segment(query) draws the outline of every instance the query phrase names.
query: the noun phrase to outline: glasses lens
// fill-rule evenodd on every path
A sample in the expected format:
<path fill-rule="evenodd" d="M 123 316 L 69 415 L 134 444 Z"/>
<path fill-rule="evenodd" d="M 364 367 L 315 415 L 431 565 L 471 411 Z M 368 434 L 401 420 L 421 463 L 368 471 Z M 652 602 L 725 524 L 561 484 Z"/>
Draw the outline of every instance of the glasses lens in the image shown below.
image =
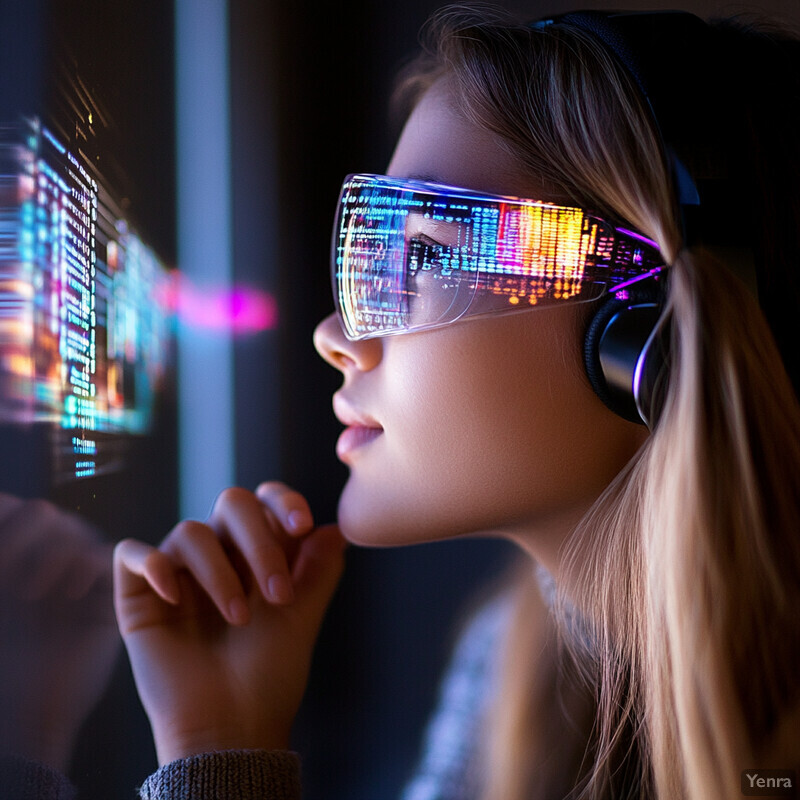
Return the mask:
<path fill-rule="evenodd" d="M 352 176 L 345 182 L 339 202 L 332 251 L 334 295 L 348 338 L 355 339 L 438 327 L 467 316 L 511 311 L 555 303 L 590 300 L 622 282 L 639 277 L 663 263 L 653 243 L 633 232 L 621 231 L 578 208 L 471 193 L 442 186 L 375 176 Z"/>

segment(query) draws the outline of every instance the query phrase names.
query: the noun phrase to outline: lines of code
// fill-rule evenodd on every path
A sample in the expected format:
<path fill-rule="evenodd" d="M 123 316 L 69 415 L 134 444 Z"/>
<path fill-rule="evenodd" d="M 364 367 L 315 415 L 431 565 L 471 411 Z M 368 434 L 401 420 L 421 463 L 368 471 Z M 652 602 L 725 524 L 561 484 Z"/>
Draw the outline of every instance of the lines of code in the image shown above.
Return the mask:
<path fill-rule="evenodd" d="M 637 233 L 617 227 L 581 208 L 557 205 L 541 201 L 495 197 L 462 189 L 374 175 L 350 176 L 340 196 L 336 231 L 335 274 L 338 304 L 349 336 L 358 337 L 380 333 L 419 330 L 455 321 L 467 316 L 507 311 L 573 299 L 593 299 L 609 288 L 641 277 L 664 263 L 654 243 Z"/>
<path fill-rule="evenodd" d="M 151 421 L 154 399 L 167 368 L 170 334 L 168 317 L 161 300 L 168 277 L 163 265 L 129 228 L 110 194 L 80 155 L 72 152 L 35 118 L 4 130 L 0 146 L 0 421 L 15 423 L 49 423 L 53 430 L 53 468 L 55 481 L 87 477 L 121 466 L 120 436 L 146 432 Z"/>

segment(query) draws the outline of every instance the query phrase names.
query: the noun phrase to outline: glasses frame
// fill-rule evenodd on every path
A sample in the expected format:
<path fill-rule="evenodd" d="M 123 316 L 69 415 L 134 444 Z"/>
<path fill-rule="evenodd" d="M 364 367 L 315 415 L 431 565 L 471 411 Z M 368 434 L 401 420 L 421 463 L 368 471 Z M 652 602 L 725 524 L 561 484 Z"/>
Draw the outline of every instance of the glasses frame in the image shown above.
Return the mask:
<path fill-rule="evenodd" d="M 382 175 L 362 173 L 347 175 L 340 193 L 334 222 L 331 250 L 331 274 L 335 306 L 345 334 L 350 341 L 408 333 L 442 327 L 468 318 L 517 312 L 565 302 L 590 302 L 610 292 L 623 293 L 628 286 L 658 274 L 667 266 L 656 243 L 635 230 L 617 225 L 600 215 L 578 206 L 563 205 L 546 201 L 480 192 L 460 187 L 414 179 L 405 179 Z M 370 192 L 380 197 L 428 196 L 429 206 L 421 206 L 422 201 L 409 202 L 409 207 L 470 207 L 473 217 L 477 208 L 497 208 L 502 213 L 519 213 L 550 216 L 557 219 L 565 216 L 574 217 L 600 245 L 585 255 L 577 279 L 580 289 L 590 287 L 585 296 L 571 295 L 545 296 L 545 302 L 524 303 L 483 311 L 469 311 L 474 295 L 462 312 L 451 318 L 440 319 L 416 325 L 390 324 L 387 320 L 393 316 L 402 319 L 402 308 L 384 312 L 379 307 L 364 310 L 369 300 L 360 297 L 347 264 L 357 256 L 349 256 L 352 217 L 361 209 L 370 208 Z M 476 274 L 475 296 L 478 292 L 478 275 L 506 275 L 541 283 L 567 280 L 554 263 L 552 274 L 520 267 L 515 272 L 504 260 L 502 270 L 495 264 L 491 268 L 461 267 L 452 268 Z M 409 258 L 407 251 L 413 238 L 404 240 L 402 277 L 407 280 Z M 372 321 L 367 324 L 358 324 L 357 314 Z M 496 251 L 500 251 L 500 240 L 496 239 Z M 383 323 L 375 322 L 376 317 L 383 317 Z M 464 260 L 478 258 L 473 253 Z M 363 230 L 370 230 L 361 222 Z"/>

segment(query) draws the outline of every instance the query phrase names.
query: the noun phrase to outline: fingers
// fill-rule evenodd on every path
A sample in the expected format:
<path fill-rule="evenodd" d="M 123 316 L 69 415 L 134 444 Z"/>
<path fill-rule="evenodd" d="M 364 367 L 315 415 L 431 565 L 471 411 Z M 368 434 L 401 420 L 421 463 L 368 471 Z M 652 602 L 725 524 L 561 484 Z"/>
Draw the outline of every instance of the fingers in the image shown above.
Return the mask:
<path fill-rule="evenodd" d="M 216 502 L 208 524 L 221 536 L 228 537 L 242 556 L 253 575 L 263 596 L 267 601 L 279 604 L 288 604 L 294 599 L 288 563 L 293 559 L 297 544 L 290 539 L 270 508 L 265 508 L 255 495 L 243 489 L 231 488 L 221 493 Z"/>
<path fill-rule="evenodd" d="M 337 525 L 326 525 L 318 528 L 304 540 L 293 570 L 293 578 L 298 596 L 305 602 L 317 603 L 321 601 L 326 605 L 340 579 L 344 564 L 344 554 L 347 544 Z"/>
<path fill-rule="evenodd" d="M 252 591 L 257 591 L 269 605 L 292 605 L 298 592 L 311 600 L 303 600 L 324 608 L 341 574 L 343 540 L 335 525 L 314 530 L 310 508 L 301 494 L 280 483 L 262 483 L 255 494 L 240 488 L 227 489 L 220 494 L 206 523 L 185 521 L 176 526 L 158 548 L 132 540 L 124 540 L 116 547 L 114 559 L 118 602 L 142 596 L 151 591 L 170 606 L 183 603 L 196 587 L 207 596 L 225 619 L 233 625 L 245 625 L 251 618 Z M 183 571 L 195 581 L 187 585 L 181 577 Z"/>
<path fill-rule="evenodd" d="M 118 543 L 114 551 L 114 570 L 117 593 L 124 598 L 142 591 L 145 582 L 166 602 L 175 606 L 180 600 L 180 593 L 175 566 L 168 556 L 153 546 L 131 539 L 127 539 Z"/>
<path fill-rule="evenodd" d="M 259 485 L 256 491 L 256 496 L 274 515 L 289 535 L 302 535 L 311 531 L 313 527 L 313 517 L 309 506 L 303 495 L 280 482 L 266 482 Z"/>
<path fill-rule="evenodd" d="M 175 567 L 168 556 L 150 545 L 130 539 L 122 540 L 115 548 L 113 559 L 114 583 L 114 608 L 120 632 L 124 637 L 140 629 L 147 629 L 165 618 L 164 610 L 177 604 L 181 598 Z"/>
<path fill-rule="evenodd" d="M 305 539 L 295 565 L 293 575 L 298 600 L 296 605 L 300 606 L 311 626 L 315 635 L 344 570 L 344 554 L 347 544 L 337 525 L 326 525 L 315 530 Z"/>

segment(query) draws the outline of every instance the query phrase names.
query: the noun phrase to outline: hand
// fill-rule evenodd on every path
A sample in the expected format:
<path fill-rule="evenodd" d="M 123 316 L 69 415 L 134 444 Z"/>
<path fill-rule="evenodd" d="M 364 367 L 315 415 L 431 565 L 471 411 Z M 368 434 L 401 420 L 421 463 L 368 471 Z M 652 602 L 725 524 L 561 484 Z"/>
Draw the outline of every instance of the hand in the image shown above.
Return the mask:
<path fill-rule="evenodd" d="M 288 747 L 290 729 L 306 686 L 312 650 L 322 618 L 342 572 L 344 541 L 336 525 L 314 528 L 310 510 L 304 498 L 281 483 L 265 483 L 254 494 L 241 488 L 226 489 L 218 498 L 206 523 L 187 521 L 176 526 L 158 548 L 133 540 L 122 541 L 115 550 L 115 605 L 119 627 L 128 650 L 139 693 L 152 726 L 160 764 L 197 753 L 223 749 L 283 749 Z"/>
<path fill-rule="evenodd" d="M 120 647 L 112 609 L 112 548 L 88 522 L 43 500 L 25 500 L 0 492 L 0 753 L 14 753 L 65 771 L 79 728 L 104 691 Z"/>

